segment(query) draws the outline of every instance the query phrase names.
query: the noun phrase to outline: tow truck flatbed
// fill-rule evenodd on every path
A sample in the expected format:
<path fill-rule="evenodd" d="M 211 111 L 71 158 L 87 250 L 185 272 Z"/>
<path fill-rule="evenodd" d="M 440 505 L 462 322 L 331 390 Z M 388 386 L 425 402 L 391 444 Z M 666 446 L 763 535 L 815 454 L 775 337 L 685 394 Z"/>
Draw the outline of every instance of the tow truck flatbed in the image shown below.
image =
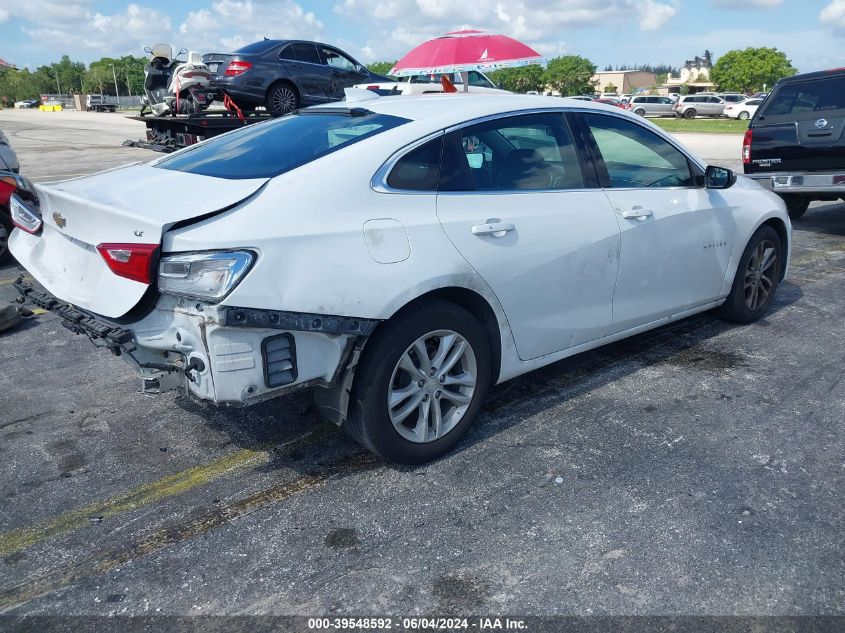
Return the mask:
<path fill-rule="evenodd" d="M 123 146 L 140 147 L 162 152 L 171 152 L 238 128 L 271 119 L 273 115 L 263 111 L 251 111 L 243 112 L 243 121 L 237 114 L 226 111 L 206 111 L 200 114 L 167 116 L 160 117 L 139 115 L 127 118 L 142 122 L 146 125 L 146 139 L 124 141 Z"/>

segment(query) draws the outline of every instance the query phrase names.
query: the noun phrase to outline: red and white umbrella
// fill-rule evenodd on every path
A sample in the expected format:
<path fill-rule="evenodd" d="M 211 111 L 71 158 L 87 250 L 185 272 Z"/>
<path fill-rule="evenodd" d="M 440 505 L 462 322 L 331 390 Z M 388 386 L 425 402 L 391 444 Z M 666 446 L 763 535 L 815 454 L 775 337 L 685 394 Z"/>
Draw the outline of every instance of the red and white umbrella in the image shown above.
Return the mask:
<path fill-rule="evenodd" d="M 432 74 L 466 73 L 473 70 L 484 71 L 542 63 L 543 59 L 539 53 L 526 45 L 507 36 L 491 34 L 474 30 L 464 30 L 449 33 L 421 44 L 404 56 L 388 73 L 394 76 L 406 76 Z"/>

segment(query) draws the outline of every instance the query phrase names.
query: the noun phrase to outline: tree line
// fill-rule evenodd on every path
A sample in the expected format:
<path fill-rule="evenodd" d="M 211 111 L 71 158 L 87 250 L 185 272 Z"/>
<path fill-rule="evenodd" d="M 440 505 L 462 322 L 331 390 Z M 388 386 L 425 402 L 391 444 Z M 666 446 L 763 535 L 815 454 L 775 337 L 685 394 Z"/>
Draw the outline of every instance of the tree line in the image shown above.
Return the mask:
<path fill-rule="evenodd" d="M 492 81 L 506 90 L 522 93 L 533 91 L 543 93 L 553 90 L 564 96 L 587 95 L 594 93 L 596 87 L 592 80 L 597 68 L 589 59 L 576 55 L 566 55 L 548 60 L 545 67 L 534 65 L 504 69 L 486 73 Z M 785 53 L 775 48 L 759 47 L 750 47 L 743 50 L 731 50 L 719 57 L 710 71 L 710 79 L 721 91 L 750 93 L 768 90 L 780 79 L 798 73 Z M 656 73 L 656 86 L 665 83 L 667 74 L 678 75 L 680 69 L 666 65 L 638 64 L 632 65 L 606 66 L 605 70 L 638 70 Z M 396 62 L 377 62 L 367 66 L 372 72 L 385 75 Z M 710 63 L 710 51 L 706 51 L 706 60 Z"/>
<path fill-rule="evenodd" d="M 113 95 L 137 95 L 143 93 L 144 69 L 147 59 L 143 57 L 125 56 L 118 58 L 104 57 L 87 65 L 81 62 L 73 61 L 65 54 L 59 62 L 41 66 L 34 71 L 24 68 L 20 70 L 6 69 L 0 70 L 0 103 L 7 105 L 25 99 L 36 99 L 45 94 L 71 94 L 80 92 Z"/>

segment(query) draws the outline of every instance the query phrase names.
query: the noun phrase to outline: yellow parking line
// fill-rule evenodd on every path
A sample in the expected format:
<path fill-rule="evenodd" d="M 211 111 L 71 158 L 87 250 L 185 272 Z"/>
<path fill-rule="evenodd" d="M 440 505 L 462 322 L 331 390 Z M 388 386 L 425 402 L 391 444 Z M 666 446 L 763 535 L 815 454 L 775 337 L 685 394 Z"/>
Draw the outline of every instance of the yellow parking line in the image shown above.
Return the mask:
<path fill-rule="evenodd" d="M 17 280 L 17 277 L 16 277 L 12 279 L 8 279 L 0 280 L 0 285 L 9 285 L 13 283 Z M 23 280 L 26 281 L 32 281 L 32 278 L 24 275 Z"/>
<path fill-rule="evenodd" d="M 194 467 L 141 486 L 106 500 L 69 512 L 37 525 L 0 534 L 0 556 L 6 556 L 41 542 L 79 529 L 89 525 L 91 516 L 106 518 L 142 507 L 208 483 L 224 475 L 266 463 L 270 458 L 271 452 L 280 447 L 265 446 L 258 449 L 243 449 L 210 463 Z M 286 446 L 296 443 L 309 436 L 310 432 L 282 445 Z"/>

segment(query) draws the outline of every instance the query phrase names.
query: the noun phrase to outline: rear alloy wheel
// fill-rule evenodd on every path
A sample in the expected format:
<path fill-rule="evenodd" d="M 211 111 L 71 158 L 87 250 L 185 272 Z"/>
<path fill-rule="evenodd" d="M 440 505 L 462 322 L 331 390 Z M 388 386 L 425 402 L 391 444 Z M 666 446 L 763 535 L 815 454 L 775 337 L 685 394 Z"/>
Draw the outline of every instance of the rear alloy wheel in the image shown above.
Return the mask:
<path fill-rule="evenodd" d="M 278 115 L 284 115 L 294 111 L 299 107 L 299 98 L 297 92 L 290 84 L 284 83 L 279 83 L 271 87 L 267 95 L 265 106 L 270 113 Z"/>
<path fill-rule="evenodd" d="M 8 219 L 3 211 L 4 215 L 0 215 L 0 265 L 4 265 L 12 261 L 12 257 L 8 247 L 8 240 L 13 228 L 12 224 L 9 218 Z"/>
<path fill-rule="evenodd" d="M 634 110 L 634 114 L 644 117 L 646 113 L 645 109 L 641 108 L 637 108 L 639 109 Z"/>
<path fill-rule="evenodd" d="M 781 197 L 785 203 L 790 219 L 797 220 L 801 218 L 806 212 L 810 203 L 810 199 L 806 197 L 795 195 L 782 195 Z"/>
<path fill-rule="evenodd" d="M 750 118 L 750 113 L 746 111 L 742 111 L 738 114 L 737 118 L 741 120 L 746 120 Z"/>
<path fill-rule="evenodd" d="M 698 112 L 697 112 L 691 108 L 685 112 L 684 113 L 684 118 L 687 119 L 694 119 L 696 114 L 698 114 Z"/>
<path fill-rule="evenodd" d="M 490 382 L 490 351 L 483 328 L 473 316 L 458 305 L 437 301 L 401 316 L 369 340 L 356 372 L 349 417 L 344 427 L 357 441 L 388 461 L 405 464 L 421 463 L 437 458 L 453 447 L 467 431 L 477 414 Z"/>
<path fill-rule="evenodd" d="M 748 244 L 739 263 L 731 290 L 725 302 L 717 311 L 722 318 L 739 323 L 750 323 L 760 318 L 769 308 L 780 280 L 781 272 L 782 244 L 777 231 L 770 226 L 763 226 L 755 232 Z"/>

